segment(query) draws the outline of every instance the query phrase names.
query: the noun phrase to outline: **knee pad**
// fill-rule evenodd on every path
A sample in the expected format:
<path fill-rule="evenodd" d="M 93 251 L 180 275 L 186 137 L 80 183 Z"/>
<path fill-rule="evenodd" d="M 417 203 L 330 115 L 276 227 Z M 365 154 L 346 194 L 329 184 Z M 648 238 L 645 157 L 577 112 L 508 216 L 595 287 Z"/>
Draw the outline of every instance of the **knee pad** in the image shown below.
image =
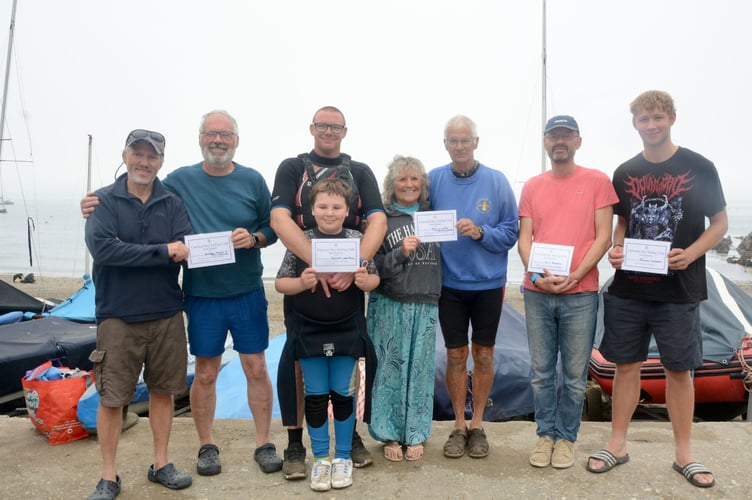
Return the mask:
<path fill-rule="evenodd" d="M 315 428 L 320 427 L 326 423 L 328 417 L 327 412 L 328 408 L 329 394 L 323 394 L 321 395 L 305 395 L 305 417 L 308 424 Z"/>
<path fill-rule="evenodd" d="M 345 396 L 331 390 L 330 394 L 332 402 L 334 419 L 338 421 L 343 421 L 352 415 L 354 406 L 354 396 Z"/>

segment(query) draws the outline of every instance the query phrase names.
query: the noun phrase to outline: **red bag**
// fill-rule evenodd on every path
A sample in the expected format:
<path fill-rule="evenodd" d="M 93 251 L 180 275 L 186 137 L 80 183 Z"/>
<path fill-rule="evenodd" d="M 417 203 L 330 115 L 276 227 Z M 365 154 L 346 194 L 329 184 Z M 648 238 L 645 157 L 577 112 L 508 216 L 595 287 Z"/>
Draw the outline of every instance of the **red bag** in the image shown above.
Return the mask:
<path fill-rule="evenodd" d="M 77 405 L 80 398 L 86 389 L 94 381 L 93 372 L 74 370 L 63 367 L 59 369 L 66 377 L 58 380 L 37 380 L 38 376 L 52 366 L 52 362 L 48 361 L 29 372 L 22 379 L 22 384 L 26 405 L 31 421 L 47 440 L 50 444 L 55 445 L 78 440 L 89 436 L 77 417 Z"/>

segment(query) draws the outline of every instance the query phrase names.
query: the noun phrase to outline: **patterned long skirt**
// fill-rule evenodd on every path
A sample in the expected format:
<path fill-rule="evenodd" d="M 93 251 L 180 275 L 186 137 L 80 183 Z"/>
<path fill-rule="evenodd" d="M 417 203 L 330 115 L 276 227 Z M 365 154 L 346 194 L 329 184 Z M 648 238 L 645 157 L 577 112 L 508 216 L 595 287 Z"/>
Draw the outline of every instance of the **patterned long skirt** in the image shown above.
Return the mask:
<path fill-rule="evenodd" d="M 374 439 L 385 442 L 394 440 L 406 445 L 416 445 L 426 441 L 431 433 L 433 410 L 435 352 L 435 334 L 438 317 L 438 306 L 433 304 L 396 302 L 374 290 L 369 296 L 367 319 L 367 328 L 375 346 L 378 362 L 378 367 L 372 392 L 372 412 L 369 432 Z"/>

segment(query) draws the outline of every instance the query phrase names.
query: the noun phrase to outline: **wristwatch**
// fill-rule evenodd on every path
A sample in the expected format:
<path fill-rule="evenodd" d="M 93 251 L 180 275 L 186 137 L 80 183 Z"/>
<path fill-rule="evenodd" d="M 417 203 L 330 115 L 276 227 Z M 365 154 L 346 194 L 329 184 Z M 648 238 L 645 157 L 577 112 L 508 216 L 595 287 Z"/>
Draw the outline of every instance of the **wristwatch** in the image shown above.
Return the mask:
<path fill-rule="evenodd" d="M 477 241 L 481 241 L 484 237 L 485 231 L 484 233 L 484 229 L 480 226 L 477 226 L 480 235 L 479 237 L 477 240 Z"/>
<path fill-rule="evenodd" d="M 535 284 L 535 281 L 542 276 L 540 273 L 534 273 L 530 278 L 530 283 L 537 287 L 538 285 Z"/>
<path fill-rule="evenodd" d="M 250 235 L 253 241 L 253 247 L 251 248 L 255 248 L 260 247 L 261 241 L 259 237 L 254 233 L 250 233 Z"/>

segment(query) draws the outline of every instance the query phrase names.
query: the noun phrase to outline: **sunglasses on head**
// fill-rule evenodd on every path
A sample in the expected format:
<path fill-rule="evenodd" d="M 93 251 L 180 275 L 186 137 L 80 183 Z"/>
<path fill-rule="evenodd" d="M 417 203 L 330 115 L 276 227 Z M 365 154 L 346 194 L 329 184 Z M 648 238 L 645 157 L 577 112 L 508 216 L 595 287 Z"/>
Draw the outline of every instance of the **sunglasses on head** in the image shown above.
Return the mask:
<path fill-rule="evenodd" d="M 134 140 L 140 139 L 144 139 L 148 138 L 153 140 L 163 146 L 165 145 L 165 137 L 161 133 L 147 130 L 143 129 L 137 129 L 132 131 L 129 135 L 127 142 L 130 143 L 132 138 Z"/>

